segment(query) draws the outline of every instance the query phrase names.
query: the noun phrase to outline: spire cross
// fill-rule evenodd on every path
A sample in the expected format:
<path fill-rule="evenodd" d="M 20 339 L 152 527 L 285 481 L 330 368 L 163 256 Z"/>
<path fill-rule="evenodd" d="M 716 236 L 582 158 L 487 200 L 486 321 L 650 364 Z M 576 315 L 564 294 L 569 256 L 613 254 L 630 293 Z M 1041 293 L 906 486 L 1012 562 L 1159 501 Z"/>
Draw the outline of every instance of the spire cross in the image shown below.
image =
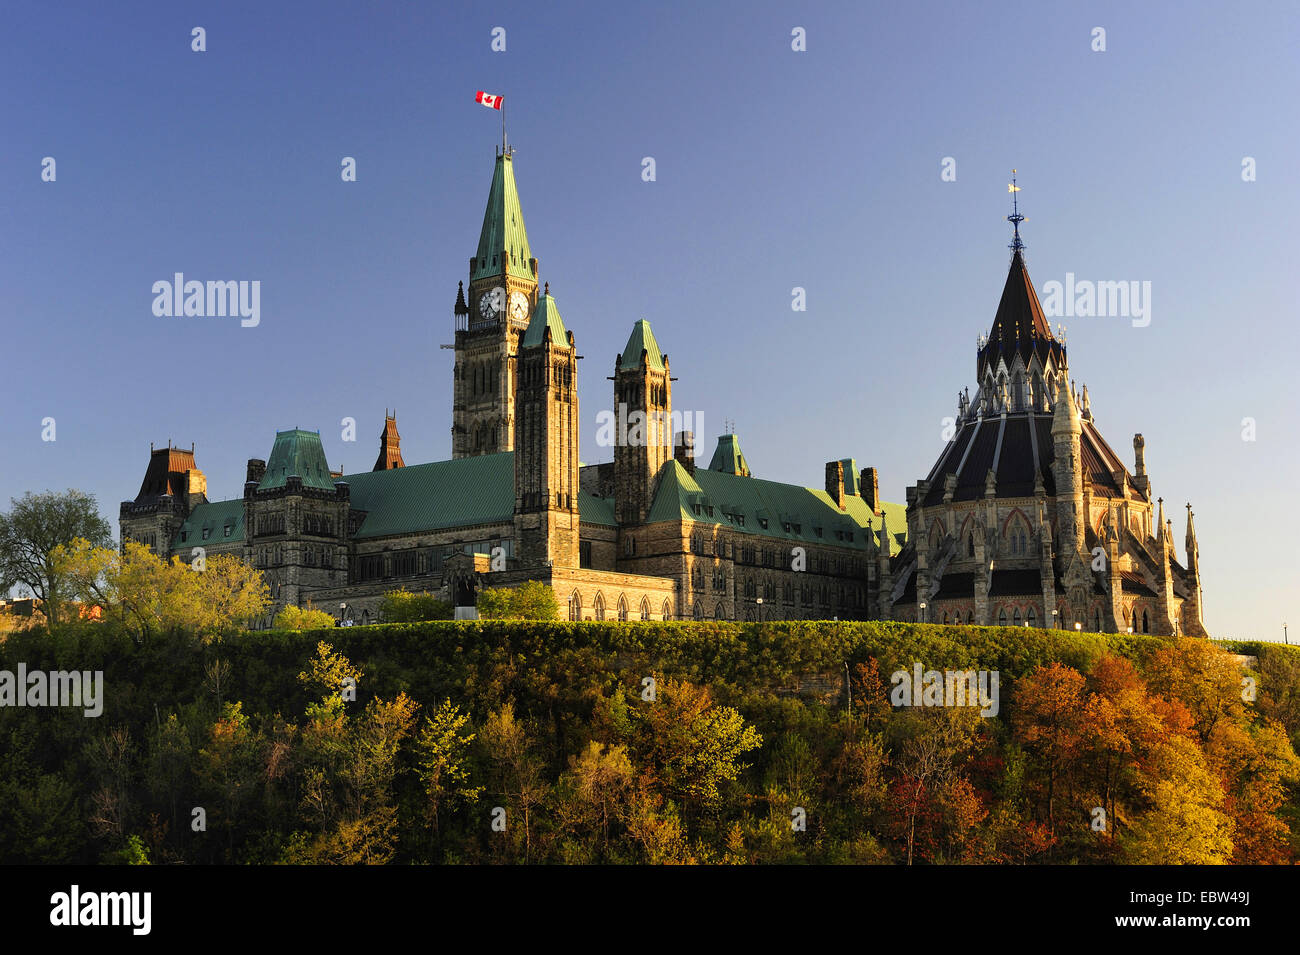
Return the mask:
<path fill-rule="evenodd" d="M 1012 181 L 1008 186 L 1008 191 L 1013 195 L 1013 214 L 1006 219 L 1013 224 L 1014 231 L 1013 242 L 1010 248 L 1015 252 L 1022 252 L 1024 248 L 1018 229 L 1020 223 L 1024 221 L 1025 217 L 1018 213 L 1018 193 L 1020 189 L 1016 183 L 1016 174 L 1017 170 L 1013 169 Z"/>

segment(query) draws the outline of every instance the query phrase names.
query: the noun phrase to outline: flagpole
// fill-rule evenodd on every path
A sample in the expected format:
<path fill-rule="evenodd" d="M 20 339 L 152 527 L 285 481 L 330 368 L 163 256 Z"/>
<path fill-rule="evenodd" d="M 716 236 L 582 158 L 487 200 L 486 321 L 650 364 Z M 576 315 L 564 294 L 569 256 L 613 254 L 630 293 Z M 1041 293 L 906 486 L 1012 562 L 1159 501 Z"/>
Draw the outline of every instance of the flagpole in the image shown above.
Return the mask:
<path fill-rule="evenodd" d="M 502 150 L 503 156 L 506 154 L 507 150 L 506 127 L 505 120 L 504 97 L 503 96 L 501 102 L 502 124 Z"/>

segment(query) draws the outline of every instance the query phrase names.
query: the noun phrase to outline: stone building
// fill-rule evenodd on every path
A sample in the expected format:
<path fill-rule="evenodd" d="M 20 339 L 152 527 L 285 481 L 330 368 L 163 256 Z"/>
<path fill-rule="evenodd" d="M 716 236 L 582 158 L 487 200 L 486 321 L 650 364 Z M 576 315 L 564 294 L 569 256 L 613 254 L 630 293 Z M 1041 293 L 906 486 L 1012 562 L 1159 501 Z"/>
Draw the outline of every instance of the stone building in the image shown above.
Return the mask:
<path fill-rule="evenodd" d="M 1191 505 L 1187 506 L 1184 561 L 1176 555 L 1171 521 L 1165 517 L 1163 498 L 1153 498 L 1142 434 L 1133 437 L 1134 468 L 1131 472 L 1098 431 L 1086 385 L 1079 391 L 1070 378 L 1065 342 L 1052 334 L 1028 274 L 1017 224 L 1011 265 L 990 333 L 977 343 L 976 394 L 959 393 L 955 432 L 926 477 L 907 490 L 907 543 L 897 555 L 881 559 L 877 614 L 883 618 L 992 625 L 1029 625 L 1106 632 L 1206 635 L 1202 620 L 1198 551 Z"/>
<path fill-rule="evenodd" d="M 906 541 L 904 509 L 879 499 L 877 472 L 847 458 L 825 464 L 823 487 L 799 487 L 754 477 L 734 433 L 722 434 L 707 469 L 695 466 L 693 434 L 673 410 L 670 365 L 647 321 L 637 321 L 613 363 L 612 412 L 618 423 L 611 462 L 586 466 L 580 462 L 577 346 L 533 254 L 526 231 L 510 152 L 498 153 L 476 253 L 456 294 L 451 460 L 407 466 L 402 456 L 396 417 L 386 413 L 374 469 L 349 476 L 331 469 L 318 431 L 278 431 L 267 459 L 249 459 L 242 497 L 211 502 L 192 450 L 154 449 L 139 494 L 120 508 L 121 537 L 143 541 L 161 555 L 236 554 L 263 572 L 278 607 L 310 604 L 359 623 L 374 622 L 383 593 L 395 589 L 434 592 L 458 606 L 471 605 L 477 588 L 539 580 L 551 585 L 570 619 L 719 619 L 868 618 L 880 604 L 879 584 Z"/>

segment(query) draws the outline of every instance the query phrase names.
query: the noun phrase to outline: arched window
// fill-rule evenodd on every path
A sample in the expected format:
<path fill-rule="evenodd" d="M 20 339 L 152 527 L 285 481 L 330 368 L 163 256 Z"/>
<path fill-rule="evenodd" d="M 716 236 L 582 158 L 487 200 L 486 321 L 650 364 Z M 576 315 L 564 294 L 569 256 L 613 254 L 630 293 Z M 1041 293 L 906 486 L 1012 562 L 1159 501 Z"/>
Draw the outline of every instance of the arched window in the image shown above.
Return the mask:
<path fill-rule="evenodd" d="M 714 619 L 719 621 L 727 619 L 724 603 L 720 602 L 716 605 L 715 610 Z"/>
<path fill-rule="evenodd" d="M 1142 633 L 1149 633 L 1149 623 L 1148 614 L 1145 609 L 1142 614 Z"/>
<path fill-rule="evenodd" d="M 1136 607 L 1132 610 L 1131 623 L 1131 628 L 1134 633 L 1138 632 L 1138 621 Z"/>
<path fill-rule="evenodd" d="M 1097 609 L 1094 612 L 1094 632 L 1100 633 L 1102 631 L 1100 611 L 1101 610 Z"/>
<path fill-rule="evenodd" d="M 640 620 L 647 621 L 651 619 L 651 611 L 648 599 L 649 598 L 643 597 L 640 607 Z"/>
<path fill-rule="evenodd" d="M 602 594 L 598 591 L 593 600 L 593 615 L 595 620 L 601 621 L 605 620 L 605 605 Z"/>
<path fill-rule="evenodd" d="M 1004 609 L 1000 609 L 998 617 L 998 622 L 999 626 L 1006 626 L 1007 622 L 1007 617 Z"/>
<path fill-rule="evenodd" d="M 969 611 L 968 610 L 967 625 L 974 625 L 974 617 L 973 610 Z"/>
<path fill-rule="evenodd" d="M 968 557 L 975 557 L 975 549 L 974 545 L 973 534 L 968 534 Z"/>
<path fill-rule="evenodd" d="M 671 612 L 671 606 L 669 601 L 665 600 L 662 607 L 662 620 L 670 620 L 672 615 Z"/>
<path fill-rule="evenodd" d="M 629 615 L 628 606 L 625 597 L 621 594 L 619 595 L 617 606 L 618 620 L 622 622 L 627 622 Z"/>
<path fill-rule="evenodd" d="M 1021 622 L 1021 614 L 1018 607 L 1014 609 L 1013 616 L 1013 626 L 1020 626 Z"/>
<path fill-rule="evenodd" d="M 1026 625 L 1030 627 L 1036 626 L 1036 615 L 1035 611 L 1032 607 L 1027 611 L 1026 620 Z"/>
<path fill-rule="evenodd" d="M 698 601 L 694 604 L 693 613 L 693 620 L 700 621 L 704 620 L 704 610 L 702 604 Z"/>
<path fill-rule="evenodd" d="M 574 621 L 581 620 L 582 603 L 580 594 L 576 589 L 572 594 L 569 600 L 569 620 Z"/>

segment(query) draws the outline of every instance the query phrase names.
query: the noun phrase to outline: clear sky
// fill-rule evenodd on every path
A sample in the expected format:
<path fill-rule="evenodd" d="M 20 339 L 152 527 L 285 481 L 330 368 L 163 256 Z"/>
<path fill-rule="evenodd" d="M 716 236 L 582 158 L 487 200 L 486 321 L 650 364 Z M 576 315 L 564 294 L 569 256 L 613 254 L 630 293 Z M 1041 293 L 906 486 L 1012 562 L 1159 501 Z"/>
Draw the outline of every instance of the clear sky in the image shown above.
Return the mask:
<path fill-rule="evenodd" d="M 707 460 L 724 419 L 732 419 L 756 475 L 820 487 L 825 461 L 849 456 L 880 469 L 883 496 L 896 501 L 932 467 L 959 388 L 973 384 L 976 337 L 990 327 L 1008 266 L 1007 177 L 1017 166 L 1032 279 L 1151 282 L 1150 325 L 1121 318 L 1066 318 L 1071 375 L 1088 386 L 1098 427 L 1132 468 L 1132 433 L 1144 433 L 1152 485 L 1170 509 L 1181 559 L 1186 501 L 1196 508 L 1207 624 L 1214 636 L 1279 638 L 1284 619 L 1297 627 L 1296 386 L 1298 7 L 1293 3 L 509 3 L 65 3 L 6 1 L 0 33 L 0 355 L 0 504 L 25 491 L 74 486 L 94 493 L 109 520 L 138 489 L 151 443 L 194 444 L 213 499 L 240 496 L 247 457 L 267 457 L 277 428 L 319 428 L 331 463 L 352 472 L 372 466 L 386 408 L 396 408 L 408 464 L 450 457 L 452 304 L 476 245 L 500 130 L 497 114 L 473 103 L 475 89 L 503 94 L 530 243 L 580 351 L 585 461 L 611 457 L 594 443 L 597 411 L 610 405 L 610 369 L 636 318 L 649 319 L 677 377 L 673 405 L 705 416 L 697 453 Z M 260 280 L 262 322 L 154 316 L 152 285 L 178 271 L 190 278 Z M 358 420 L 359 441 L 341 441 L 343 417 Z M 342 157 L 356 158 L 358 181 L 341 181 Z M 192 27 L 205 27 L 207 52 L 191 51 Z M 807 311 L 791 311 L 793 287 L 806 289 Z M 491 50 L 493 27 L 506 28 L 506 52 Z M 657 181 L 642 181 L 642 158 L 655 158 Z M 56 182 L 40 179 L 45 156 L 56 159 Z M 791 50 L 793 28 L 806 30 L 806 52 Z M 956 181 L 941 180 L 943 158 L 956 159 Z M 41 440 L 45 417 L 56 419 L 56 441 Z M 1255 159 L 1256 181 L 1242 181 L 1243 158 Z M 1105 28 L 1106 51 L 1094 52 L 1093 28 Z M 1255 419 L 1255 441 L 1243 441 L 1243 418 Z"/>

